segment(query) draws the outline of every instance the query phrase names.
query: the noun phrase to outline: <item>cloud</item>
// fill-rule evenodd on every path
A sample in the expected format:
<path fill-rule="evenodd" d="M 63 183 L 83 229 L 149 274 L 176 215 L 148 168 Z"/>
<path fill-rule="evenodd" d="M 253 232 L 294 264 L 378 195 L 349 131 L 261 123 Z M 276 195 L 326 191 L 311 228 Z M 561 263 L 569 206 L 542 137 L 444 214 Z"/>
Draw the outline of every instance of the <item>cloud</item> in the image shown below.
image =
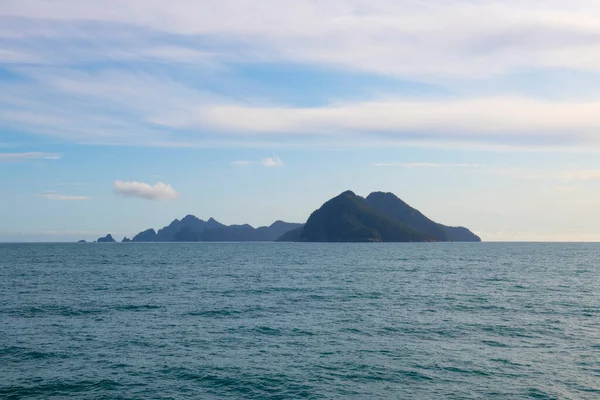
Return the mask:
<path fill-rule="evenodd" d="M 17 162 L 31 160 L 40 159 L 53 160 L 57 160 L 61 159 L 62 155 L 54 153 L 30 152 L 23 153 L 0 153 L 0 162 Z"/>
<path fill-rule="evenodd" d="M 86 196 L 72 195 L 68 195 L 60 194 L 52 192 L 53 193 L 47 193 L 39 195 L 39 196 L 49 200 L 58 201 L 83 201 L 92 199 L 94 197 Z"/>
<path fill-rule="evenodd" d="M 425 147 L 474 147 L 522 149 L 546 149 L 600 151 L 600 101 L 586 100 L 548 100 L 515 95 L 438 99 L 431 100 L 382 97 L 362 101 L 338 102 L 312 107 L 274 106 L 254 106 L 253 102 L 239 103 L 221 96 L 214 96 L 167 79 L 162 82 L 152 76 L 125 72 L 115 73 L 57 73 L 53 76 L 41 75 L 38 86 L 0 83 L 0 125 L 43 135 L 55 136 L 78 143 L 172 147 L 275 147 L 324 146 L 329 147 L 362 146 L 415 145 Z"/>
<path fill-rule="evenodd" d="M 176 191 L 171 186 L 161 182 L 158 182 L 153 185 L 145 183 L 133 181 L 124 181 L 116 180 L 114 183 L 114 192 L 125 197 L 134 197 L 152 200 L 169 200 L 178 198 L 181 195 Z"/>
<path fill-rule="evenodd" d="M 479 93 L 498 92 L 502 77 L 511 74 L 568 71 L 593 82 L 600 71 L 600 6 L 595 0 L 470 1 L 361 0 L 256 2 L 251 5 L 245 0 L 170 0 L 105 0 L 55 0 L 50 7 L 46 0 L 4 0 L 0 9 L 0 61 L 16 79 L 0 79 L 0 127 L 87 144 L 177 147 L 379 146 L 415 144 L 420 146 L 489 147 L 600 150 L 600 103 L 592 100 L 551 101 L 515 95 L 466 96 L 477 86 Z M 322 97 L 309 88 L 305 94 L 321 107 L 295 107 L 269 98 L 269 77 L 244 78 L 241 67 L 296 65 L 313 73 L 357 72 L 366 87 L 372 78 L 415 80 L 447 89 L 448 99 L 410 99 L 403 93 L 369 91 L 371 97 L 360 101 Z M 511 82 L 526 91 L 536 84 Z M 577 95 L 577 89 L 569 89 L 570 96 Z M 472 89 L 462 87 L 468 81 Z"/>
<path fill-rule="evenodd" d="M 46 0 L 4 0 L 0 13 L 4 28 L 0 33 L 5 42 L 0 60 L 6 62 L 50 62 L 65 59 L 127 60 L 145 58 L 169 62 L 194 62 L 207 54 L 225 61 L 260 61 L 311 64 L 403 76 L 486 76 L 517 69 L 552 68 L 600 71 L 600 7 L 596 0 L 546 0 L 518 1 L 492 0 L 476 2 L 468 0 L 418 2 L 413 0 L 340 0 L 333 2 L 316 2 L 308 0 L 288 0 L 284 2 L 248 2 L 244 0 L 174 0 L 167 2 L 160 0 L 106 0 L 101 3 L 93 0 L 53 0 L 51 7 Z M 46 45 L 50 39 L 67 48 L 62 52 L 55 52 Z M 173 37 L 181 41 L 172 44 Z"/>
<path fill-rule="evenodd" d="M 373 166 L 382 167 L 391 167 L 414 168 L 422 168 L 420 167 L 429 168 L 480 168 L 484 166 L 480 164 L 450 164 L 428 163 L 377 163 Z"/>
<path fill-rule="evenodd" d="M 576 140 L 594 134 L 600 127 L 600 102 L 551 101 L 520 97 L 487 97 L 482 98 L 422 101 L 403 100 L 393 101 L 366 101 L 315 107 L 251 107 L 238 105 L 206 107 L 202 112 L 202 119 L 215 128 L 235 132 L 250 132 L 265 134 L 300 133 L 304 135 L 328 135 L 365 132 L 388 132 L 402 137 L 410 133 L 420 133 L 424 140 L 424 132 L 431 136 L 462 138 L 497 135 L 505 140 L 526 134 L 549 138 L 558 133 L 572 133 Z"/>
<path fill-rule="evenodd" d="M 261 164 L 265 167 L 270 168 L 275 167 L 279 167 L 284 166 L 283 162 L 279 157 L 275 156 L 276 157 L 268 157 L 261 160 Z"/>
<path fill-rule="evenodd" d="M 245 160 L 240 160 L 234 161 L 230 164 L 237 166 L 261 165 L 262 166 L 268 168 L 281 167 L 285 165 L 278 155 L 273 157 L 268 157 L 263 159 L 259 161 Z"/>

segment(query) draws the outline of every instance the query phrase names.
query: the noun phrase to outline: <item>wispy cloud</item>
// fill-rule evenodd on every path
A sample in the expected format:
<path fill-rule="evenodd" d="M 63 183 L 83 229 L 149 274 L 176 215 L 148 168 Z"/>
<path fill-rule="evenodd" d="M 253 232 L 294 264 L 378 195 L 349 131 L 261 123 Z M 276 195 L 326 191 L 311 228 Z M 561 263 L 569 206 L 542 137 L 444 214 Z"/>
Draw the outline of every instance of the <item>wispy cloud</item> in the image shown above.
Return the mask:
<path fill-rule="evenodd" d="M 475 2 L 469 0 L 416 2 L 412 0 L 392 0 L 316 2 L 307 0 L 252 3 L 242 0 L 105 1 L 79 0 L 55 0 L 50 7 L 46 0 L 4 0 L 0 9 L 2 46 L 0 62 L 21 79 L 0 81 L 0 126 L 87 144 L 187 147 L 198 146 L 257 146 L 304 145 L 349 146 L 401 144 L 428 146 L 472 146 L 600 150 L 600 102 L 590 100 L 551 101 L 519 96 L 468 97 L 462 91 L 447 101 L 399 98 L 392 93 L 377 94 L 359 101 L 331 98 L 321 107 L 293 107 L 224 81 L 241 65 L 300 65 L 313 70 L 344 71 L 438 84 L 489 79 L 519 71 L 567 71 L 600 73 L 600 7 L 595 0 L 546 1 L 541 8 L 537 3 L 495 0 Z M 162 63 L 182 70 L 211 71 L 211 85 L 186 81 L 184 74 L 166 72 L 167 68 L 144 68 Z M 82 68 L 95 63 L 111 66 L 97 69 Z M 219 87 L 219 93 L 208 88 Z"/>
<path fill-rule="evenodd" d="M 413 168 L 480 168 L 485 165 L 479 164 L 451 164 L 429 163 L 375 163 L 374 166 L 381 167 L 390 167 Z"/>
<path fill-rule="evenodd" d="M 61 155 L 57 153 L 28 152 L 22 153 L 0 153 L 0 162 L 17 162 L 31 160 L 40 159 L 53 160 L 57 160 L 61 159 Z"/>
<path fill-rule="evenodd" d="M 113 60 L 150 59 L 175 62 L 195 62 L 208 56 L 227 60 L 295 62 L 405 76 L 484 76 L 516 69 L 551 68 L 600 70 L 599 6 L 595 0 L 547 1 L 542 3 L 490 0 L 485 2 L 432 0 L 426 3 L 407 0 L 391 0 L 316 2 L 305 0 L 288 0 L 284 2 L 255 2 L 250 6 L 245 0 L 175 0 L 171 1 L 113 0 L 98 1 L 70 0 L 53 1 L 51 8 L 45 0 L 4 0 L 0 13 L 5 27 L 0 34 L 6 41 L 0 60 L 6 62 L 57 62 L 70 56 L 75 59 L 98 60 L 102 57 Z M 161 35 L 171 38 L 202 37 L 221 45 L 217 56 L 210 46 L 195 45 L 188 40 L 170 44 Z M 64 47 L 66 51 L 57 53 L 44 46 L 50 38 Z M 77 48 L 68 39 L 74 36 L 79 38 Z M 91 24 L 95 30 L 85 30 Z"/>
<path fill-rule="evenodd" d="M 278 155 L 273 157 L 268 157 L 264 158 L 259 161 L 245 160 L 240 160 L 234 161 L 230 164 L 237 166 L 262 165 L 261 166 L 268 168 L 280 167 L 284 166 L 284 163 Z"/>
<path fill-rule="evenodd" d="M 170 200 L 178 198 L 180 195 L 172 186 L 159 181 L 153 185 L 135 181 L 124 181 L 116 180 L 114 183 L 114 193 L 127 197 L 132 197 L 150 200 Z"/>
<path fill-rule="evenodd" d="M 60 194 L 52 192 L 53 193 L 48 193 L 38 195 L 48 200 L 59 201 L 83 201 L 92 199 L 94 197 L 86 196 L 74 195 L 70 195 Z"/>
<path fill-rule="evenodd" d="M 571 142 L 596 140 L 594 133 L 600 126 L 600 102 L 551 101 L 520 97 L 487 97 L 482 98 L 422 101 L 401 100 L 397 101 L 366 101 L 319 107 L 252 107 L 239 105 L 206 107 L 202 112 L 202 121 L 218 129 L 234 132 L 251 132 L 263 134 L 280 134 L 325 135 L 359 133 L 364 132 L 393 134 L 398 137 L 426 140 L 437 140 L 445 138 L 488 141 L 492 139 L 505 142 L 519 142 L 522 135 L 551 140 L 558 134 L 571 133 L 570 137 L 562 138 Z"/>
<path fill-rule="evenodd" d="M 279 157 L 275 156 L 276 157 L 268 157 L 261 160 L 261 165 L 268 168 L 279 167 L 284 166 L 283 162 Z"/>

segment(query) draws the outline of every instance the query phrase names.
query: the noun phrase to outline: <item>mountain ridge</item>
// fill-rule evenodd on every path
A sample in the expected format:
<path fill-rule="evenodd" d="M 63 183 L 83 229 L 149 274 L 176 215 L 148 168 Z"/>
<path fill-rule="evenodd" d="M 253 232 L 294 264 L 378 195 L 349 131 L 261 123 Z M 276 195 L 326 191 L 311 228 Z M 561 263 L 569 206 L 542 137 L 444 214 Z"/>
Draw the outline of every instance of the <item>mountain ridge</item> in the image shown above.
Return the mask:
<path fill-rule="evenodd" d="M 290 230 L 295 229 L 302 225 L 297 223 L 290 223 L 278 220 L 268 226 L 263 226 L 255 228 L 248 224 L 238 225 L 226 225 L 219 222 L 212 217 L 205 221 L 191 214 L 189 214 L 180 220 L 178 219 L 173 220 L 170 224 L 156 231 L 151 228 L 139 233 L 132 238 L 132 242 L 187 242 L 210 241 L 275 241 L 282 235 Z"/>

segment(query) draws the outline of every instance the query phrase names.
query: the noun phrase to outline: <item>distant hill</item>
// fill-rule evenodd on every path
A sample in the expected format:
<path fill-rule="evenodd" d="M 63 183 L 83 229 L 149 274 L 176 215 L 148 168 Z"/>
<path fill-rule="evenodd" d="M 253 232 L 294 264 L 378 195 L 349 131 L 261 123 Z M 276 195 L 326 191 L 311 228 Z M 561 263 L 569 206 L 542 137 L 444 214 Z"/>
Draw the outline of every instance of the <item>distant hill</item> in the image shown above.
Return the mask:
<path fill-rule="evenodd" d="M 326 242 L 409 242 L 438 241 L 479 241 L 481 239 L 465 228 L 447 227 L 431 220 L 418 211 L 407 204 L 391 193 L 376 192 L 369 195 L 366 199 L 356 195 L 351 191 L 346 191 L 323 204 L 319 209 L 312 213 L 304 227 L 299 227 L 284 234 L 277 240 L 282 241 Z"/>
<path fill-rule="evenodd" d="M 282 235 L 303 225 L 301 224 L 278 221 L 267 227 L 263 227 L 255 228 L 249 225 L 232 225 L 228 226 L 221 223 L 212 218 L 207 221 L 202 220 L 192 215 L 187 215 L 182 220 L 176 219 L 167 226 L 161 229 L 157 232 L 153 229 L 149 229 L 140 233 L 133 237 L 132 242 L 187 242 L 210 241 L 275 241 Z"/>

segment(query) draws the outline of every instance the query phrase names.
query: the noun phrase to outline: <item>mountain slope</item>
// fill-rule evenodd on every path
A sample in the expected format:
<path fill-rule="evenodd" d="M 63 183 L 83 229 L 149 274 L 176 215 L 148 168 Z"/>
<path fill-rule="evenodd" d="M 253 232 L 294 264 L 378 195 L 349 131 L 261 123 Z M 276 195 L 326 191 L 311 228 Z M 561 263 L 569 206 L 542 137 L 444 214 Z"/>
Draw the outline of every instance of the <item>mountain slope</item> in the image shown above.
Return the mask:
<path fill-rule="evenodd" d="M 132 238 L 132 242 L 155 242 L 157 237 L 157 232 L 153 229 L 149 229 L 139 233 Z"/>
<path fill-rule="evenodd" d="M 392 193 L 376 192 L 372 192 L 366 199 L 367 204 L 389 217 L 397 221 L 408 225 L 417 230 L 424 232 L 439 241 L 470 241 L 477 242 L 482 240 L 466 228 L 462 227 L 449 227 L 433 221 L 425 216 L 418 210 L 410 206 Z"/>

